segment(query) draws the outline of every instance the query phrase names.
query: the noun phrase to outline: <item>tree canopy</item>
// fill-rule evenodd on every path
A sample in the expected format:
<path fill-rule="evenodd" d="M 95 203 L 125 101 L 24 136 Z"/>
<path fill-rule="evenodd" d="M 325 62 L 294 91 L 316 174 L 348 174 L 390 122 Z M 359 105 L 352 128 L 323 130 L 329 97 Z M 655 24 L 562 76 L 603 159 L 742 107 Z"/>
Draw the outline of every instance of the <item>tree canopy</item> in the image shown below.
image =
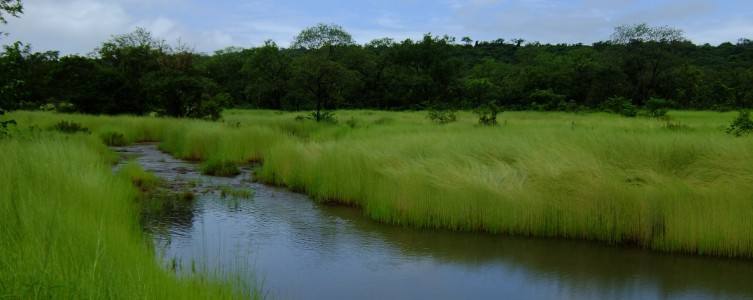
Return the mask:
<path fill-rule="evenodd" d="M 139 114 L 154 113 L 167 116 L 217 118 L 222 107 L 236 107 L 293 110 L 316 110 L 312 115 L 317 120 L 327 116 L 326 111 L 344 108 L 390 109 L 547 110 L 573 111 L 600 110 L 631 113 L 636 107 L 658 112 L 664 107 L 687 109 L 732 109 L 753 108 L 753 42 L 746 38 L 717 45 L 696 45 L 685 39 L 681 30 L 669 27 L 652 27 L 642 24 L 617 27 L 609 40 L 592 44 L 543 44 L 515 38 L 485 41 L 466 39 L 456 45 L 454 37 L 426 34 L 421 39 L 397 41 L 386 37 L 359 46 L 344 29 L 334 24 L 320 24 L 302 31 L 288 49 L 269 41 L 260 47 L 223 49 L 210 55 L 197 53 L 181 44 L 172 45 L 140 28 L 131 33 L 116 35 L 101 45 L 93 56 L 59 56 L 57 52 L 34 53 L 29 45 L 19 42 L 0 51 L 0 106 L 12 109 L 51 109 L 97 114 Z"/>

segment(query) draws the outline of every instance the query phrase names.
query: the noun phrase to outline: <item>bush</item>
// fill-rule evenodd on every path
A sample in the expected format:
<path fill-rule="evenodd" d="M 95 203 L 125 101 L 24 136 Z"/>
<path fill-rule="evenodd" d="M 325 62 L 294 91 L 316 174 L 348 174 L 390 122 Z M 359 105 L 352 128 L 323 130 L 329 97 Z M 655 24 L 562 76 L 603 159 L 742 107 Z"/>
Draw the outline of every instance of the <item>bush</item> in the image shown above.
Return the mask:
<path fill-rule="evenodd" d="M 9 125 L 17 125 L 16 121 L 14 120 L 9 120 L 5 121 L 0 121 L 0 138 L 10 134 L 10 130 L 8 128 Z M 5 112 L 1 109 L 0 110 L 0 116 L 4 115 Z"/>
<path fill-rule="evenodd" d="M 54 129 L 61 132 L 66 133 L 72 134 L 77 132 L 90 133 L 90 131 L 88 128 L 84 127 L 79 123 L 63 121 L 61 121 L 54 126 Z"/>
<path fill-rule="evenodd" d="M 335 118 L 335 114 L 333 112 L 329 111 L 314 111 L 310 113 L 310 118 L 316 121 L 317 122 L 323 122 L 331 124 L 337 124 L 338 120 Z"/>
<path fill-rule="evenodd" d="M 426 118 L 435 123 L 440 124 L 446 124 L 457 121 L 457 116 L 455 112 L 450 110 L 430 110 L 427 114 Z"/>
<path fill-rule="evenodd" d="M 204 175 L 216 176 L 227 177 L 233 177 L 239 175 L 240 171 L 237 164 L 233 161 L 214 159 L 205 162 L 202 166 L 201 170 Z"/>
<path fill-rule="evenodd" d="M 734 120 L 732 122 L 726 130 L 726 133 L 739 137 L 747 134 L 753 131 L 753 121 L 750 117 L 750 112 L 746 111 L 740 111 L 738 117 Z"/>
<path fill-rule="evenodd" d="M 115 131 L 112 131 L 101 134 L 101 137 L 104 142 L 107 146 L 112 146 L 116 147 L 120 146 L 124 146 L 127 144 L 123 134 L 119 133 Z"/>
<path fill-rule="evenodd" d="M 608 112 L 622 115 L 628 117 L 636 117 L 638 113 L 638 107 L 632 103 L 631 99 L 619 96 L 621 97 L 612 97 L 603 102 L 601 106 L 602 110 Z"/>
<path fill-rule="evenodd" d="M 476 111 L 479 117 L 479 125 L 484 126 L 492 126 L 497 125 L 497 116 L 499 112 L 500 108 L 493 100 L 487 104 L 485 108 L 480 108 Z"/>
<path fill-rule="evenodd" d="M 665 117 L 667 113 L 669 108 L 675 106 L 674 102 L 666 99 L 650 97 L 645 103 L 645 107 L 647 110 L 647 116 L 654 118 L 660 118 Z"/>

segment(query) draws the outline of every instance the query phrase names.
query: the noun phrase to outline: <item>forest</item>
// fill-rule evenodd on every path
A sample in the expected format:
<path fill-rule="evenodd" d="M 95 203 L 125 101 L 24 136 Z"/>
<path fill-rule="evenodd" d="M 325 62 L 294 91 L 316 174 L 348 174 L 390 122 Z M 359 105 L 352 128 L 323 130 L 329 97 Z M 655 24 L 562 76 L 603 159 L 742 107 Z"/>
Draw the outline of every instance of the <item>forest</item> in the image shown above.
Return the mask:
<path fill-rule="evenodd" d="M 470 110 L 607 111 L 634 117 L 639 109 L 731 110 L 753 107 L 753 41 L 745 38 L 716 45 L 697 45 L 686 39 L 681 30 L 670 27 L 652 27 L 644 23 L 616 27 L 610 39 L 592 44 L 547 44 L 519 39 L 485 41 L 426 34 L 419 40 L 382 38 L 360 45 L 341 27 L 335 24 L 321 24 L 302 30 L 287 49 L 270 40 L 261 46 L 247 48 L 231 47 L 210 54 L 198 53 L 189 45 L 179 42 L 173 46 L 141 27 L 130 33 L 113 36 L 87 55 L 61 55 L 57 51 L 34 52 L 32 46 L 19 41 L 5 46 L 0 56 L 0 110 L 46 110 L 92 114 L 158 115 L 218 119 L 223 108 L 245 108 L 295 111 L 314 110 L 312 117 L 320 121 L 328 110 L 346 109 L 417 110 Z"/>

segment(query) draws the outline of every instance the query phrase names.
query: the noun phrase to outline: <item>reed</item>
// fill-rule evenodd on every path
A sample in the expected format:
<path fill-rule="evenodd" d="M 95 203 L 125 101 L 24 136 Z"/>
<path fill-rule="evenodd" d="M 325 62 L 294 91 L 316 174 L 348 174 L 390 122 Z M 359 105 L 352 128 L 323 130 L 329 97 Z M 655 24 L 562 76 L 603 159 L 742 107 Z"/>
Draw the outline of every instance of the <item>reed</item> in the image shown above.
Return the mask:
<path fill-rule="evenodd" d="M 379 221 L 407 226 L 479 231 L 520 235 L 551 236 L 634 244 L 662 251 L 737 257 L 753 257 L 753 178 L 753 139 L 732 137 L 723 132 L 736 113 L 693 112 L 673 111 L 669 113 L 673 126 L 666 126 L 668 120 L 623 117 L 601 113 L 583 114 L 527 112 L 504 112 L 497 117 L 498 126 L 480 127 L 476 116 L 469 112 L 458 112 L 456 122 L 438 126 L 425 118 L 425 112 L 340 111 L 335 117 L 347 121 L 333 126 L 295 120 L 298 114 L 267 111 L 227 111 L 224 123 L 162 119 L 148 120 L 150 132 L 134 134 L 117 124 L 131 119 L 94 118 L 82 124 L 98 133 L 100 124 L 123 129 L 125 136 L 153 137 L 161 142 L 161 148 L 179 157 L 201 160 L 219 159 L 239 162 L 262 161 L 263 165 L 255 172 L 258 179 L 305 192 L 318 200 L 362 207 L 365 213 Z"/>

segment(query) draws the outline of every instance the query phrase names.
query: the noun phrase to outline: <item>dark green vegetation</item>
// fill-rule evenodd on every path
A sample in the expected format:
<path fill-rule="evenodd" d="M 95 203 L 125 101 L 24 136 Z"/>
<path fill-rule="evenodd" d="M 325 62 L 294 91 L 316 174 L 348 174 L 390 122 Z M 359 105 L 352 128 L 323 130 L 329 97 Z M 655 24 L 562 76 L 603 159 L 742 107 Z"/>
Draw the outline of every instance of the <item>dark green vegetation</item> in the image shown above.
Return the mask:
<path fill-rule="evenodd" d="M 660 116 L 667 109 L 700 109 L 727 110 L 753 107 L 753 41 L 744 38 L 732 43 L 696 45 L 686 40 L 678 29 L 664 27 L 650 27 L 643 24 L 617 27 L 610 39 L 590 45 L 576 44 L 543 44 L 533 41 L 513 40 L 475 41 L 465 38 L 457 44 L 454 37 L 426 35 L 421 39 L 399 41 L 383 38 L 359 46 L 343 28 L 336 25 L 321 24 L 302 31 L 288 49 L 270 42 L 255 48 L 229 48 L 210 54 L 195 53 L 184 45 L 170 45 L 142 29 L 112 37 L 87 57 L 71 55 L 61 57 L 57 52 L 36 53 L 27 45 L 20 42 L 5 47 L 0 56 L 0 109 L 38 109 L 95 114 L 154 114 L 179 117 L 219 118 L 222 109 L 236 107 L 287 110 L 313 110 L 311 117 L 318 121 L 327 120 L 327 112 L 336 109 L 457 109 L 485 111 L 479 115 L 482 124 L 494 124 L 493 110 L 586 111 L 603 110 L 634 117 L 643 108 L 652 116 Z"/>
<path fill-rule="evenodd" d="M 233 177 L 239 175 L 240 171 L 236 162 L 228 160 L 220 159 L 213 159 L 205 162 L 202 166 L 202 173 L 206 175 L 218 176 L 227 177 Z"/>

